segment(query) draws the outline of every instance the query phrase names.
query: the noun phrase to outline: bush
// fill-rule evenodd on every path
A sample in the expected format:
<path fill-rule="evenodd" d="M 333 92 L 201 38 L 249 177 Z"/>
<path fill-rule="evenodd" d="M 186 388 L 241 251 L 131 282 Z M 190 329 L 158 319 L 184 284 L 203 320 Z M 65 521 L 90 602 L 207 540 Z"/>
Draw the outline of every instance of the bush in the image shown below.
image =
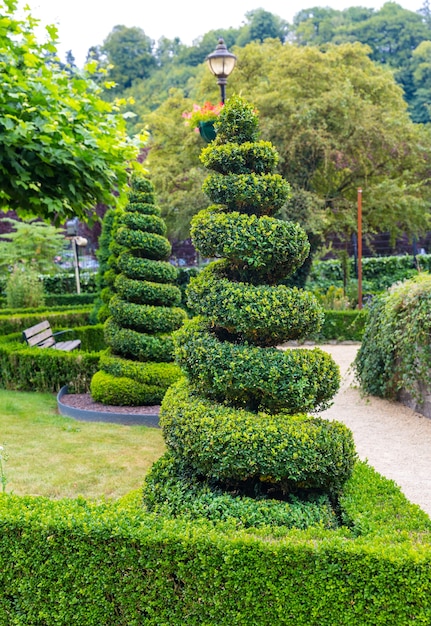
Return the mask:
<path fill-rule="evenodd" d="M 167 453 L 154 464 L 145 484 L 145 498 L 148 510 L 167 517 L 175 517 L 182 516 L 189 519 L 205 518 L 213 522 L 226 521 L 234 527 L 251 528 L 272 528 L 276 527 L 305 529 L 314 526 L 321 526 L 329 529 L 338 527 L 338 520 L 328 496 L 315 493 L 309 494 L 302 500 L 290 493 L 286 501 L 280 501 L 273 498 L 268 499 L 262 487 L 262 492 L 251 497 L 241 493 L 241 486 L 237 483 L 232 485 L 230 492 L 226 492 L 214 482 L 204 480 L 192 475 L 169 455 L 171 454 Z"/>
<path fill-rule="evenodd" d="M 31 313 L 26 313 L 21 310 L 17 311 L 5 312 L 1 311 L 0 320 L 0 337 L 15 332 L 24 330 L 46 320 L 50 322 L 52 328 L 73 328 L 77 326 L 87 325 L 89 321 L 90 308 L 83 307 L 79 309 L 63 308 L 56 310 L 37 309 L 37 312 Z"/>
<path fill-rule="evenodd" d="M 204 181 L 202 189 L 208 196 L 213 203 L 225 205 L 227 211 L 236 211 L 240 210 L 247 214 L 272 215 L 282 207 L 290 190 L 288 183 L 279 174 L 264 174 L 258 175 L 252 173 L 248 174 L 211 174 Z"/>
<path fill-rule="evenodd" d="M 0 519 L 2 530 L 0 558 L 0 624 L 43 624 L 48 626 L 125 626 L 144 624 L 148 626 L 189 626 L 246 624 L 264 626 L 401 626 L 429 624 L 431 615 L 431 524 L 427 515 L 416 506 L 409 503 L 394 483 L 380 476 L 365 463 L 357 463 L 340 499 L 340 512 L 347 525 L 335 530 L 326 530 L 318 525 L 305 530 L 288 530 L 282 527 L 245 530 L 226 523 L 173 519 L 147 514 L 135 507 L 136 495 L 120 503 L 61 500 L 0 495 Z"/>
<path fill-rule="evenodd" d="M 160 403 L 166 390 L 157 385 L 142 384 L 131 378 L 114 376 L 103 371 L 98 371 L 94 375 L 91 381 L 90 389 L 92 397 L 94 401 L 117 406 L 138 406 L 155 405 Z"/>
<path fill-rule="evenodd" d="M 312 332 L 320 330 L 323 320 L 323 311 L 312 294 L 296 288 L 289 288 L 283 285 L 275 286 L 258 285 L 254 286 L 247 283 L 234 282 L 223 276 L 223 265 L 212 264 L 200 272 L 196 278 L 191 280 L 188 289 L 188 305 L 195 314 L 205 315 L 211 325 L 259 346 L 273 346 L 284 341 L 303 338 Z"/>
<path fill-rule="evenodd" d="M 67 385 L 72 393 L 84 393 L 88 392 L 92 375 L 97 371 L 100 357 L 98 352 L 87 352 L 79 351 L 67 352 L 51 349 L 30 348 L 20 342 L 21 335 L 15 332 L 0 339 L 0 387 L 6 389 L 55 393 L 59 391 L 62 386 Z"/>
<path fill-rule="evenodd" d="M 294 491 L 298 483 L 304 488 L 338 489 L 350 475 L 355 457 L 353 437 L 348 428 L 339 423 L 303 415 L 288 416 L 282 413 L 272 415 L 236 409 L 209 401 L 190 392 L 187 383 L 180 380 L 168 390 L 162 403 L 160 414 L 160 422 L 167 445 L 177 459 L 186 459 L 189 467 L 195 474 L 205 476 L 209 479 L 236 481 L 254 480 L 281 484 L 284 492 Z"/>
<path fill-rule="evenodd" d="M 224 145 L 209 146 L 201 151 L 200 159 L 204 166 L 217 172 L 223 174 L 227 174 L 232 171 L 241 174 L 247 173 L 251 171 L 261 174 L 273 172 L 279 161 L 278 153 L 270 142 L 264 141 L 257 142 L 246 142 L 242 144 L 229 143 Z"/>
<path fill-rule="evenodd" d="M 182 329 L 176 333 L 176 354 L 177 360 L 191 381 L 192 389 L 207 398 L 241 408 L 273 412 L 283 411 L 292 414 L 309 410 L 319 411 L 328 407 L 339 386 L 339 369 L 330 356 L 317 348 L 289 350 L 266 349 L 263 355 L 260 348 L 252 345 L 237 344 L 219 340 L 209 332 L 206 324 L 197 318 L 186 323 Z"/>
<path fill-rule="evenodd" d="M 105 341 L 112 348 L 113 353 L 125 358 L 141 361 L 172 361 L 174 349 L 173 340 L 170 334 L 158 334 L 152 335 L 138 332 L 131 329 L 119 327 L 112 319 L 108 319 L 105 323 L 104 331 Z"/>
<path fill-rule="evenodd" d="M 361 347 L 355 361 L 355 367 L 358 378 L 365 392 L 370 394 L 388 398 L 396 398 L 398 392 L 403 389 L 420 402 L 422 399 L 419 391 L 420 387 L 429 387 L 429 375 L 431 364 L 431 275 L 422 273 L 417 278 L 404 282 L 378 298 L 372 304 Z"/>
<path fill-rule="evenodd" d="M 6 285 L 6 293 L 7 305 L 14 308 L 23 307 L 36 307 L 44 305 L 44 294 L 43 285 L 37 272 L 30 267 L 21 266 L 15 267 L 9 276 Z"/>
<path fill-rule="evenodd" d="M 237 280 L 241 280 L 241 269 L 244 277 L 255 282 L 274 284 L 287 274 L 295 272 L 298 267 L 302 265 L 309 253 L 310 248 L 306 234 L 298 225 L 291 222 L 285 222 L 272 218 L 241 214 L 237 212 L 227 213 L 208 209 L 199 212 L 191 221 L 191 234 L 194 244 L 206 258 L 228 256 L 236 265 Z"/>
<path fill-rule="evenodd" d="M 115 323 L 124 328 L 131 328 L 139 332 L 152 334 L 161 333 L 168 333 L 178 329 L 186 319 L 186 315 L 182 308 L 174 307 L 168 307 L 148 305 L 140 305 L 125 301 L 117 296 L 113 296 L 110 301 L 109 306 L 109 311 Z"/>

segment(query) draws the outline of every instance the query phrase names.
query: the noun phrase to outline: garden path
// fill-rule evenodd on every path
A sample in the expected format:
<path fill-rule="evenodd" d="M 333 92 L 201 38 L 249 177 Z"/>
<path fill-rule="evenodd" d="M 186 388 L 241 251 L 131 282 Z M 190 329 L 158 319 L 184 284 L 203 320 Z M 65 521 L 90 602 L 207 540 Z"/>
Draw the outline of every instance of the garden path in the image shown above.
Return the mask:
<path fill-rule="evenodd" d="M 370 396 L 363 398 L 355 382 L 351 367 L 360 344 L 327 344 L 318 346 L 331 354 L 340 367 L 342 382 L 339 391 L 334 400 L 334 404 L 319 415 L 342 422 L 352 430 L 358 454 L 361 460 L 367 460 L 379 473 L 396 482 L 410 501 L 417 504 L 431 516 L 431 419 L 425 417 L 402 404 Z"/>

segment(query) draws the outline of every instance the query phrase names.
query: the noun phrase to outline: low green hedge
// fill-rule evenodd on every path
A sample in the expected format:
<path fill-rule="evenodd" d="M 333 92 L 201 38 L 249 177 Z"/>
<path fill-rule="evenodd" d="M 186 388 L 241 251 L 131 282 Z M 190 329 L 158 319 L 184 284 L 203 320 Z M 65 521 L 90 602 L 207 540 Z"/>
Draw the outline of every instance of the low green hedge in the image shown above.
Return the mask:
<path fill-rule="evenodd" d="M 0 338 L 5 335 L 19 331 L 22 331 L 39 323 L 46 320 L 50 322 L 52 328 L 72 328 L 88 324 L 92 307 L 80 307 L 79 309 L 63 308 L 59 310 L 53 309 L 48 309 L 45 308 L 33 309 L 34 312 L 27 312 L 28 310 L 10 310 L 10 312 L 0 311 Z"/>
<path fill-rule="evenodd" d="M 309 335 L 307 339 L 316 341 L 321 343 L 329 340 L 361 342 L 364 332 L 369 313 L 369 309 L 365 308 L 360 310 L 337 310 L 331 311 L 325 310 L 324 315 L 324 321 L 319 331 Z"/>
<path fill-rule="evenodd" d="M 73 330 L 73 336 L 82 340 L 82 349 L 71 352 L 66 352 L 50 349 L 28 348 L 21 340 L 21 333 L 13 333 L 0 338 L 0 388 L 24 391 L 58 392 L 62 386 L 67 384 L 71 392 L 78 393 L 84 393 L 89 391 L 91 378 L 99 368 L 100 350 L 104 348 L 103 333 L 103 325 L 80 327 Z"/>
<path fill-rule="evenodd" d="M 359 462 L 346 486 L 342 503 L 342 513 L 348 525 L 333 531 L 315 527 L 304 531 L 280 529 L 234 529 L 227 524 L 168 519 L 146 513 L 130 503 L 90 503 L 81 499 L 70 501 L 0 495 L 0 521 L 2 536 L 0 552 L 0 624 L 59 626 L 204 626 L 240 626 L 406 626 L 431 624 L 431 521 L 419 508 L 407 502 L 396 486 Z"/>

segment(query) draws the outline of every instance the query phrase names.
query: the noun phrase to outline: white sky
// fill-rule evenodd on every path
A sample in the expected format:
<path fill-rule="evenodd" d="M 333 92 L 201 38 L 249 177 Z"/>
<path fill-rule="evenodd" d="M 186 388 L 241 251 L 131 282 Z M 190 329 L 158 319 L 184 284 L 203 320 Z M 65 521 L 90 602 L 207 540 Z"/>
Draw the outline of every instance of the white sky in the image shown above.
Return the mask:
<path fill-rule="evenodd" d="M 34 17 L 40 19 L 42 25 L 55 24 L 59 30 L 59 53 L 63 59 L 67 50 L 71 50 L 79 67 L 84 63 L 88 49 L 93 45 L 101 44 L 115 25 L 136 26 L 142 28 L 147 36 L 155 40 L 165 36 L 171 39 L 178 36 L 184 44 L 191 45 L 193 40 L 211 30 L 219 28 L 240 27 L 245 21 L 245 13 L 258 8 L 262 8 L 292 23 L 294 15 L 301 10 L 318 6 L 325 6 L 340 10 L 353 6 L 360 6 L 378 9 L 384 4 L 384 0 L 330 0 L 326 1 L 312 0 L 246 0 L 216 0 L 210 4 L 201 0 L 31 0 L 20 0 L 20 5 L 28 4 Z M 418 11 L 424 4 L 424 0 L 400 0 L 396 3 L 412 11 Z"/>

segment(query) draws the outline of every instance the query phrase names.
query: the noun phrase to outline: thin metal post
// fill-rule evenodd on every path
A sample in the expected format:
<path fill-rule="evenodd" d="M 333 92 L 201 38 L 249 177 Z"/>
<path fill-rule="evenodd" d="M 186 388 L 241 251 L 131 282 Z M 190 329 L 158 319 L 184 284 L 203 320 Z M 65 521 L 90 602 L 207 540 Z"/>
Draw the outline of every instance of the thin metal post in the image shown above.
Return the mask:
<path fill-rule="evenodd" d="M 73 257 L 74 261 L 73 262 L 75 270 L 76 285 L 77 293 L 77 294 L 81 294 L 80 283 L 79 263 L 78 250 L 78 245 L 76 239 L 77 238 L 72 238 Z"/>
<path fill-rule="evenodd" d="M 358 309 L 362 309 L 362 189 L 358 187 L 358 207 L 357 248 L 357 257 L 358 255 L 357 263 L 358 285 Z"/>

